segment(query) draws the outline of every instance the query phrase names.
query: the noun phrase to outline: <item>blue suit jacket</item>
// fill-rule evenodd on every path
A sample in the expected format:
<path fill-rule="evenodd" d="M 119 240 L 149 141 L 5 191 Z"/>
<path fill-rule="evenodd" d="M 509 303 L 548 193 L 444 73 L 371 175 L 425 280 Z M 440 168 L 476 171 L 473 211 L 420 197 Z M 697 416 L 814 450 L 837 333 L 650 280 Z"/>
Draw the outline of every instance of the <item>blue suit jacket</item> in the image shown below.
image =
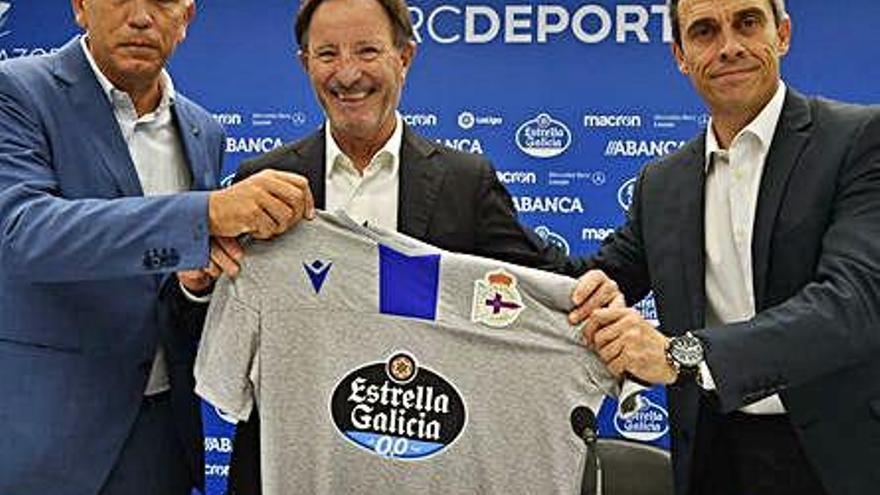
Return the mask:
<path fill-rule="evenodd" d="M 171 272 L 208 264 L 207 190 L 215 187 L 221 170 L 223 132 L 205 111 L 178 94 L 172 109 L 193 178 L 193 192 L 145 198 L 111 107 L 75 38 L 54 55 L 0 63 L 0 328 L 0 493 L 21 495 L 58 493 L 95 495 L 115 461 L 136 417 L 157 345 L 163 344 L 168 357 L 175 415 L 190 453 L 195 479 L 202 477 L 199 412 L 192 391 L 191 367 L 196 336 L 186 334 L 186 318 L 197 309 L 182 300 Z"/>

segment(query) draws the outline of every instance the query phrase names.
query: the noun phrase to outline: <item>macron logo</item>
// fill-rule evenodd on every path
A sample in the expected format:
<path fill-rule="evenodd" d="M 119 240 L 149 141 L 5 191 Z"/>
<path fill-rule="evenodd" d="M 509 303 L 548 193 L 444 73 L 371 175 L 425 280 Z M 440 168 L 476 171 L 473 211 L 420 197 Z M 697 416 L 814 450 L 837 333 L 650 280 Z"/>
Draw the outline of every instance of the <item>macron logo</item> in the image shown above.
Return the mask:
<path fill-rule="evenodd" d="M 304 268 L 316 293 L 320 293 L 321 289 L 332 266 L 332 262 L 326 262 L 319 260 L 315 260 L 311 264 L 303 263 Z"/>

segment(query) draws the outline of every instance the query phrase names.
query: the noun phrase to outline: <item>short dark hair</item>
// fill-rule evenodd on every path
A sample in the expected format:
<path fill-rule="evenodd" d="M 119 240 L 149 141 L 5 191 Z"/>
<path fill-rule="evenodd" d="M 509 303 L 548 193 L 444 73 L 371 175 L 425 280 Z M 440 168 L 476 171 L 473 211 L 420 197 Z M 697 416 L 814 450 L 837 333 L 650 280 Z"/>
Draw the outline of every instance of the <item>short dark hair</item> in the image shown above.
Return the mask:
<path fill-rule="evenodd" d="M 402 48 L 414 38 L 414 32 L 408 6 L 405 0 L 375 0 L 382 6 L 391 22 L 393 41 L 397 48 Z M 306 47 L 309 27 L 315 11 L 325 0 L 303 0 L 297 15 L 294 29 L 297 43 L 301 49 Z"/>
<path fill-rule="evenodd" d="M 679 22 L 678 10 L 679 0 L 669 0 L 668 3 L 669 18 L 674 42 L 677 46 L 681 47 L 682 38 L 681 33 L 681 28 Z M 779 26 L 780 23 L 787 15 L 785 7 L 784 0 L 768 0 L 773 14 L 776 25 Z"/>

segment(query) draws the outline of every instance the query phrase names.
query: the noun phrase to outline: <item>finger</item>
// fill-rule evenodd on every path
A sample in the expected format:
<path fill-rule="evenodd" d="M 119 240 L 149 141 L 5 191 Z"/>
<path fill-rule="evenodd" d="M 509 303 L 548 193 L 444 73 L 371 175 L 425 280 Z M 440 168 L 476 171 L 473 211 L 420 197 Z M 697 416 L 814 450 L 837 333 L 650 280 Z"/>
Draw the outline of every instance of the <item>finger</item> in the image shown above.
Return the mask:
<path fill-rule="evenodd" d="M 275 174 L 267 177 L 264 184 L 267 191 L 285 203 L 293 209 L 300 211 L 304 214 L 314 209 L 314 200 L 309 187 L 307 179 L 296 174 L 274 171 Z"/>
<path fill-rule="evenodd" d="M 597 330 L 593 337 L 594 346 L 598 349 L 600 349 L 607 345 L 611 342 L 619 339 L 625 329 L 625 325 L 618 321 L 609 325 L 603 326 Z"/>
<path fill-rule="evenodd" d="M 226 252 L 212 241 L 211 258 L 213 264 L 211 265 L 217 269 L 211 274 L 215 279 L 219 277 L 221 272 L 226 274 L 232 278 L 235 278 L 238 274 L 240 270 L 239 263 L 228 255 Z"/>
<path fill-rule="evenodd" d="M 239 263 L 244 257 L 244 251 L 238 239 L 233 237 L 213 237 L 212 239 L 218 248 L 222 250 L 229 257 Z"/>
<path fill-rule="evenodd" d="M 278 235 L 288 230 L 302 215 L 302 208 L 298 209 L 270 194 L 264 194 L 257 197 L 257 202 L 260 207 L 272 220 L 274 225 L 272 230 L 273 234 Z"/>
<path fill-rule="evenodd" d="M 607 364 L 617 358 L 623 351 L 624 347 L 623 342 L 619 339 L 610 342 L 598 349 L 597 353 L 602 361 Z"/>
<path fill-rule="evenodd" d="M 580 277 L 572 294 L 572 301 L 575 305 L 579 306 L 600 286 L 605 275 L 601 270 L 590 270 Z"/>
<path fill-rule="evenodd" d="M 216 280 L 221 275 L 222 271 L 219 265 L 212 258 L 209 262 L 208 266 L 204 269 L 202 271 L 203 276 L 210 277 L 211 280 Z"/>
<path fill-rule="evenodd" d="M 606 364 L 606 368 L 608 369 L 611 374 L 618 378 L 622 377 L 626 370 L 627 365 L 625 353 L 621 353 L 618 357 L 614 359 L 610 362 Z"/>
<path fill-rule="evenodd" d="M 617 294 L 608 305 L 609 308 L 626 308 L 626 303 L 624 295 L 619 292 Z"/>
<path fill-rule="evenodd" d="M 592 347 L 596 345 L 595 340 L 595 334 L 600 329 L 614 321 L 613 315 L 607 310 L 602 310 L 593 313 L 587 320 L 582 330 L 584 341 L 588 347 Z"/>

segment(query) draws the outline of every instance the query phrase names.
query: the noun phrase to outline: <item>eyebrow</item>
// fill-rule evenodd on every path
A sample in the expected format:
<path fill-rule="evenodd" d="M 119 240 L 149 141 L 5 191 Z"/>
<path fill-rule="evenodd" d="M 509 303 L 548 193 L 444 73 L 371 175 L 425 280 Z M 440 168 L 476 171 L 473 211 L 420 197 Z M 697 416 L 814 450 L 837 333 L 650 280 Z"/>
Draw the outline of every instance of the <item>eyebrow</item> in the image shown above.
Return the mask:
<path fill-rule="evenodd" d="M 752 6 L 754 7 L 748 7 L 734 13 L 733 17 L 735 21 L 739 21 L 747 17 L 756 16 L 765 21 L 768 20 L 764 12 L 761 8 Z M 686 32 L 690 33 L 694 29 L 708 25 L 717 25 L 718 23 L 717 19 L 710 16 L 698 18 L 690 23 L 687 27 Z"/>

